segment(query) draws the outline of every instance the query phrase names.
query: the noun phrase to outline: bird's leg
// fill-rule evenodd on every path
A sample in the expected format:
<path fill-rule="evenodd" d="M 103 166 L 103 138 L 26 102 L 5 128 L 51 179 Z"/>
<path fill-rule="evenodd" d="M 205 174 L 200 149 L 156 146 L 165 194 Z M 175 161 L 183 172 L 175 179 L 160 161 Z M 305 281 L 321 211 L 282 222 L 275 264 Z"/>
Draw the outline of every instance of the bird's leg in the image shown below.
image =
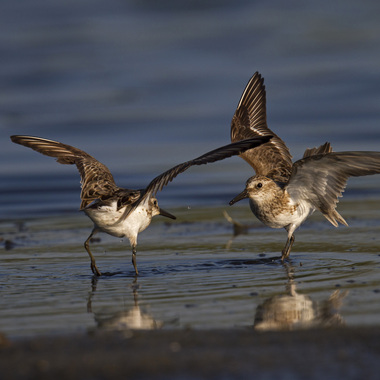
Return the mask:
<path fill-rule="evenodd" d="M 90 257 L 91 263 L 91 269 L 94 275 L 101 276 L 101 272 L 98 269 L 95 262 L 95 259 L 90 250 L 89 246 L 89 242 L 92 237 L 96 231 L 94 229 L 89 236 L 85 242 L 84 245 L 85 248 Z"/>
<path fill-rule="evenodd" d="M 136 245 L 133 245 L 132 248 L 132 261 L 135 271 L 136 275 L 138 275 L 139 274 L 137 269 L 136 260 Z"/>
<path fill-rule="evenodd" d="M 295 238 L 293 234 L 289 237 L 288 238 L 284 248 L 282 252 L 282 255 L 281 260 L 284 261 L 289 255 L 293 244 L 295 240 Z"/>

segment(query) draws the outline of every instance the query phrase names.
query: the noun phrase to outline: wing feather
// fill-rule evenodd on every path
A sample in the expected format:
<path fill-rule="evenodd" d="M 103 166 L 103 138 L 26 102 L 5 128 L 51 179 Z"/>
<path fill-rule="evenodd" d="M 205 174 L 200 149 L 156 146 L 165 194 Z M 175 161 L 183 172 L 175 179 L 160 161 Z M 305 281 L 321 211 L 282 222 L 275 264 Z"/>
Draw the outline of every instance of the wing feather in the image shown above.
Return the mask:
<path fill-rule="evenodd" d="M 55 141 L 37 137 L 29 136 L 11 136 L 11 140 L 15 143 L 31 148 L 40 153 L 51 157 L 55 157 L 60 164 L 76 164 L 81 177 L 81 184 L 82 188 L 81 195 L 81 202 L 80 209 L 84 208 L 96 199 L 106 199 L 114 192 L 118 190 L 111 173 L 107 167 L 85 152 L 77 148 Z"/>
<path fill-rule="evenodd" d="M 318 147 L 310 148 L 306 149 L 304 153 L 303 158 L 306 158 L 310 156 L 322 154 L 330 153 L 332 152 L 332 148 L 329 142 L 326 142 L 326 143 Z"/>
<path fill-rule="evenodd" d="M 241 153 L 259 146 L 264 143 L 270 140 L 271 135 L 263 136 L 252 138 L 226 145 L 206 153 L 199 157 L 175 166 L 161 174 L 152 180 L 145 190 L 146 194 L 155 194 L 170 182 L 179 174 L 183 172 L 192 166 L 198 165 L 202 165 L 219 161 L 232 156 L 241 154 Z"/>
<path fill-rule="evenodd" d="M 286 182 L 290 176 L 292 164 L 292 159 L 289 150 L 283 140 L 270 130 L 267 125 L 266 114 L 266 96 L 264 80 L 257 71 L 251 78 L 244 91 L 239 102 L 231 123 L 231 141 L 234 142 L 244 139 L 261 136 L 272 135 L 273 137 L 269 142 L 253 150 L 248 150 L 240 156 L 251 165 L 255 171 L 257 175 L 263 175 L 274 179 L 281 182 Z"/>
<path fill-rule="evenodd" d="M 240 154 L 248 149 L 251 149 L 265 143 L 270 140 L 271 136 L 265 136 L 248 139 L 223 146 L 204 154 L 197 158 L 177 165 L 154 178 L 142 192 L 142 195 L 133 206 L 133 207 L 125 211 L 122 217 L 124 219 L 142 202 L 150 196 L 154 195 L 181 173 L 182 173 L 192 166 L 198 165 L 202 165 L 222 160 L 229 157 Z"/>
<path fill-rule="evenodd" d="M 320 210 L 323 214 L 333 225 L 337 226 L 339 222 L 343 224 L 347 224 L 335 209 L 338 202 L 338 198 L 341 197 L 347 183 L 348 178 L 352 176 L 360 176 L 371 175 L 380 173 L 380 152 L 333 152 L 329 153 L 308 156 L 294 163 L 292 173 L 288 184 L 286 188 L 291 197 L 296 200 L 305 200 L 311 203 L 316 209 Z"/>

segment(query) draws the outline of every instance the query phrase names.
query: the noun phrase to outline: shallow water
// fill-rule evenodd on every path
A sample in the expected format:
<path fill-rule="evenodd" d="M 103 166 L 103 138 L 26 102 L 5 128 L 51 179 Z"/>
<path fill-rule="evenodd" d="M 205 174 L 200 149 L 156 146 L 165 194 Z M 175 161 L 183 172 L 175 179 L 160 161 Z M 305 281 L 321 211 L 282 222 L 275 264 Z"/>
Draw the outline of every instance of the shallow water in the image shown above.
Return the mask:
<path fill-rule="evenodd" d="M 315 4 L 296 1 L 284 8 L 282 2 L 215 1 L 189 2 L 186 9 L 174 2 L 127 1 L 121 2 L 91 1 L 5 1 L 0 14 L 1 83 L 0 98 L 0 330 L 13 338 L 108 328 L 125 329 L 127 325 L 161 328 L 292 328 L 345 323 L 349 325 L 374 325 L 380 323 L 380 176 L 351 179 L 339 210 L 351 226 L 335 229 L 317 213 L 297 232 L 290 262 L 285 266 L 277 259 L 286 239 L 285 231 L 266 229 L 252 217 L 246 202 L 227 208 L 228 201 L 241 191 L 252 170 L 238 158 L 190 170 L 180 176 L 158 195 L 160 206 L 178 216 L 175 223 L 159 218 L 139 236 L 138 266 L 142 276 L 134 279 L 128 242 L 103 235 L 92 245 L 100 270 L 117 274 L 93 280 L 83 243 L 91 229 L 91 222 L 76 210 L 79 205 L 79 178 L 75 168 L 56 164 L 54 160 L 9 142 L 11 134 L 29 134 L 55 139 L 84 149 L 109 167 L 119 185 L 130 188 L 144 188 L 152 178 L 168 168 L 229 142 L 229 124 L 237 103 L 250 76 L 258 69 L 265 77 L 269 126 L 287 142 L 296 160 L 304 149 L 330 141 L 335 150 L 380 150 L 380 33 L 379 2 L 331 1 L 323 0 Z M 223 216 L 224 208 L 236 220 L 251 227 L 247 233 L 233 238 L 233 227 Z"/>
<path fill-rule="evenodd" d="M 0 273 L 2 314 L 0 330 L 12 337 L 20 337 L 102 329 L 117 329 L 128 334 L 129 328 L 227 328 L 242 327 L 262 329 L 291 329 L 344 324 L 354 326 L 378 324 L 380 312 L 380 224 L 378 219 L 364 218 L 366 208 L 369 212 L 373 206 L 371 202 L 362 202 L 363 213 L 353 217 L 350 228 L 331 229 L 324 220 L 315 217 L 300 230 L 289 262 L 283 265 L 279 259 L 279 253 L 285 241 L 285 231 L 267 229 L 254 222 L 247 234 L 233 237 L 232 226 L 223 216 L 219 207 L 194 210 L 175 210 L 179 221 L 166 223 L 158 218 L 149 229 L 140 235 L 138 250 L 138 267 L 141 275 L 135 279 L 128 242 L 100 234 L 100 240 L 91 243 L 98 266 L 106 275 L 97 279 L 92 277 L 87 254 L 82 245 L 90 230 L 85 216 L 43 217 L 26 221 L 21 225 L 3 222 L 3 238 L 13 242 L 3 254 Z M 253 220 L 245 208 L 228 209 L 230 214 L 248 225 Z M 346 202 L 342 208 L 350 221 L 350 208 L 356 202 Z"/>

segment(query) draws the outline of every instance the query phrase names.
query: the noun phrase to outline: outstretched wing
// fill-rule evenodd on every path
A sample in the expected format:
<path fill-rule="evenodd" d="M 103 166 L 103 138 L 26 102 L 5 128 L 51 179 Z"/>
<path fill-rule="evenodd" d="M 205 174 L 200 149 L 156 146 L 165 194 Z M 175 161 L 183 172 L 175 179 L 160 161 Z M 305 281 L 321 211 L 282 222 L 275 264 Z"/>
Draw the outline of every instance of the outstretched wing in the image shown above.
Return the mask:
<path fill-rule="evenodd" d="M 281 138 L 280 138 L 268 128 L 266 118 L 266 96 L 264 80 L 257 71 L 251 78 L 244 91 L 239 102 L 231 123 L 231 141 L 234 142 L 249 138 L 270 135 L 274 136 L 270 141 L 252 151 L 248 150 L 240 156 L 251 165 L 255 171 L 257 175 L 263 175 L 272 178 L 281 182 L 286 182 L 290 175 L 292 164 L 292 159 L 289 150 Z"/>
<path fill-rule="evenodd" d="M 65 164 L 75 164 L 79 171 L 81 178 L 82 191 L 81 192 L 81 203 L 80 208 L 82 209 L 96 199 L 106 199 L 115 192 L 118 188 L 115 183 L 112 175 L 107 167 L 85 152 L 69 145 L 54 141 L 42 138 L 29 136 L 11 136 L 11 140 L 15 143 L 31 148 L 42 154 L 56 158 L 58 163 Z"/>
<path fill-rule="evenodd" d="M 183 172 L 192 166 L 198 165 L 202 165 L 222 160 L 229 157 L 240 154 L 249 149 L 252 149 L 259 146 L 264 143 L 268 142 L 272 136 L 268 135 L 269 136 L 258 137 L 252 138 L 226 145 L 206 153 L 199 157 L 175 166 L 153 179 L 147 187 L 145 191 L 146 194 L 155 194 L 171 181 L 179 174 Z"/>
<path fill-rule="evenodd" d="M 123 215 L 120 219 L 122 220 L 126 218 L 133 210 L 137 208 L 139 204 L 151 196 L 154 195 L 181 173 L 185 171 L 192 166 L 198 165 L 202 165 L 222 160 L 229 157 L 240 154 L 249 149 L 252 149 L 261 145 L 269 141 L 272 136 L 268 134 L 268 136 L 257 137 L 226 145 L 206 153 L 199 157 L 194 159 L 177 165 L 154 178 L 148 185 L 145 190 L 141 190 L 142 196 L 134 203 L 132 207 L 126 209 Z"/>
<path fill-rule="evenodd" d="M 211 151 L 195 159 L 179 164 L 156 177 L 149 183 L 145 190 L 141 190 L 142 196 L 134 203 L 132 207 L 126 209 L 121 219 L 125 219 L 138 205 L 150 196 L 154 195 L 175 178 L 176 176 L 185 171 L 192 166 L 205 164 L 219 161 L 232 156 L 240 154 L 248 149 L 251 149 L 269 141 L 272 136 L 266 136 L 262 137 L 258 137 L 241 141 L 224 146 Z"/>
<path fill-rule="evenodd" d="M 380 173 L 380 152 L 332 152 L 324 154 L 310 155 L 294 163 L 292 173 L 286 189 L 290 195 L 295 201 L 304 200 L 310 203 L 324 215 L 334 226 L 338 226 L 338 222 L 347 225 L 345 221 L 335 209 L 338 202 L 338 197 L 341 197 L 349 177 L 371 175 Z M 330 146 L 325 144 L 315 151 L 331 151 Z"/>

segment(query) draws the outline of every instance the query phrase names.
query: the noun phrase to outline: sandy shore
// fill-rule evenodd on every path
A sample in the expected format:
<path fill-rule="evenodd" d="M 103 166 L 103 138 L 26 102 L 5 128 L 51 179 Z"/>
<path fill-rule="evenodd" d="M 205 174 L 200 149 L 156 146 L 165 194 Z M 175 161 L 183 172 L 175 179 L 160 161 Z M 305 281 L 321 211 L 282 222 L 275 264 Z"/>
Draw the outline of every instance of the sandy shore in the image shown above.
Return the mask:
<path fill-rule="evenodd" d="M 0 374 L 2 379 L 134 379 L 196 379 L 200 378 L 217 379 L 340 379 L 378 379 L 380 371 L 380 327 L 375 328 L 348 328 L 286 332 L 256 332 L 251 330 L 175 331 L 136 331 L 128 333 L 97 333 L 90 335 L 76 335 L 61 337 L 45 337 L 22 341 L 3 343 L 0 349 Z"/>

